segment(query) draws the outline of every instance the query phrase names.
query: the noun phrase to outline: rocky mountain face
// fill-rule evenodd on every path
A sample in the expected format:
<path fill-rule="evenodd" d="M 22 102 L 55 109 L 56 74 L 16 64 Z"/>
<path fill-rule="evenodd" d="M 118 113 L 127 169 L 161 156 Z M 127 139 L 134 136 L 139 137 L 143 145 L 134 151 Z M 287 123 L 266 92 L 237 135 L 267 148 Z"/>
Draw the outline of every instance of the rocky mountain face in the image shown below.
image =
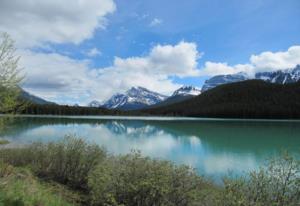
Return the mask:
<path fill-rule="evenodd" d="M 156 105 L 173 103 L 185 100 L 192 97 L 199 95 L 202 91 L 192 86 L 184 86 L 174 91 L 170 97 L 154 92 L 142 87 L 133 87 L 129 90 L 123 94 L 115 94 L 103 104 L 98 101 L 93 101 L 87 106 L 94 107 L 102 107 L 110 109 L 130 110 L 141 109 Z"/>
<path fill-rule="evenodd" d="M 132 87 L 132 88 L 128 90 L 125 94 L 117 94 L 113 96 L 101 106 L 110 109 L 133 110 L 136 109 L 141 109 L 147 107 L 147 106 L 156 104 L 163 101 L 167 98 L 167 96 L 154 92 L 142 87 Z"/>
<path fill-rule="evenodd" d="M 259 79 L 272 83 L 277 83 L 281 84 L 292 83 L 296 82 L 300 80 L 300 65 L 297 65 L 294 69 L 280 70 L 272 72 L 264 72 L 258 73 L 255 75 L 255 79 Z"/>
<path fill-rule="evenodd" d="M 196 88 L 192 86 L 184 86 L 175 91 L 172 95 L 172 97 L 177 96 L 196 96 L 200 94 L 201 94 L 201 90 Z"/>
<path fill-rule="evenodd" d="M 274 71 L 272 72 L 264 72 L 256 73 L 254 78 L 249 77 L 246 73 L 240 73 L 228 75 L 218 75 L 206 80 L 202 88 L 202 92 L 206 91 L 220 85 L 230 83 L 238 82 L 253 79 L 263 80 L 267 82 L 274 83 L 283 84 L 296 82 L 300 80 L 300 65 L 297 65 L 294 69 L 290 69 Z"/>
<path fill-rule="evenodd" d="M 173 94 L 164 101 L 161 102 L 152 106 L 152 108 L 157 107 L 164 106 L 180 102 L 191 98 L 197 96 L 201 94 L 201 90 L 196 88 L 192 86 L 184 86 L 180 88 L 173 92 Z"/>
<path fill-rule="evenodd" d="M 102 105 L 102 103 L 98 101 L 95 100 L 91 102 L 88 104 L 88 107 L 101 107 Z"/>
<path fill-rule="evenodd" d="M 205 81 L 205 82 L 202 88 L 202 92 L 204 92 L 208 90 L 223 84 L 231 83 L 236 82 L 248 80 L 249 78 L 247 74 L 241 72 L 241 73 L 225 75 L 218 75 L 211 78 Z"/>

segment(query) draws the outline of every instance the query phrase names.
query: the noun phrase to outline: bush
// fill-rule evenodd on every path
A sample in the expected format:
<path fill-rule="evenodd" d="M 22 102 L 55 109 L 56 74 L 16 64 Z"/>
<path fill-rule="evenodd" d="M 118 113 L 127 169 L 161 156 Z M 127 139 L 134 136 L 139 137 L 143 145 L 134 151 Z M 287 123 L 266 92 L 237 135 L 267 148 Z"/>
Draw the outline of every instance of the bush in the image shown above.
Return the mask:
<path fill-rule="evenodd" d="M 61 141 L 56 143 L 41 144 L 43 143 L 34 143 L 24 148 L 0 150 L 0 158 L 4 161 L 15 166 L 28 166 L 40 177 L 56 181 L 70 186 L 76 189 L 87 189 L 87 180 L 89 172 L 105 158 L 106 152 L 97 145 L 87 144 L 84 140 L 68 136 Z"/>
<path fill-rule="evenodd" d="M 266 167 L 239 178 L 224 180 L 224 187 L 214 185 L 205 178 L 198 175 L 196 171 L 187 166 L 178 166 L 170 162 L 143 157 L 139 152 L 118 156 L 110 156 L 102 149 L 95 145 L 88 144 L 82 140 L 69 136 L 59 142 L 46 144 L 34 143 L 26 147 L 11 149 L 0 148 L 0 206 L 1 206 L 1 192 L 2 182 L 7 182 L 8 178 L 14 177 L 6 186 L 7 190 L 5 194 L 17 187 L 19 192 L 31 187 L 30 182 L 32 178 L 26 179 L 26 184 L 20 181 L 29 170 L 43 179 L 52 180 L 79 190 L 82 195 L 79 196 L 83 205 L 102 206 L 207 206 L 293 206 L 300 205 L 300 163 L 297 159 L 287 155 L 271 160 Z M 22 198 L 26 198 L 31 190 L 26 193 L 20 193 Z M 15 173 L 15 168 L 23 168 L 23 172 Z M 9 200 L 23 201 L 23 199 L 12 199 L 11 195 Z M 46 188 L 38 186 L 42 191 Z"/>
<path fill-rule="evenodd" d="M 167 161 L 154 160 L 146 157 L 142 157 L 139 153 L 133 153 L 125 156 L 113 157 L 106 160 L 103 164 L 99 165 L 89 176 L 89 182 L 91 201 L 91 205 L 123 205 L 130 206 L 141 205 L 145 206 L 160 205 L 167 205 L 174 206 L 179 205 L 183 206 L 190 205 L 198 199 L 199 191 L 207 186 L 207 183 L 202 180 L 191 168 L 184 166 L 177 166 Z"/>
<path fill-rule="evenodd" d="M 287 154 L 284 154 L 282 157 L 273 159 L 269 162 L 267 168 L 262 168 L 257 172 L 252 172 L 246 177 L 234 180 L 225 180 L 225 191 L 224 198 L 225 205 L 236 206 L 234 205 L 257 206 L 291 206 L 300 205 L 300 162 L 295 159 Z"/>

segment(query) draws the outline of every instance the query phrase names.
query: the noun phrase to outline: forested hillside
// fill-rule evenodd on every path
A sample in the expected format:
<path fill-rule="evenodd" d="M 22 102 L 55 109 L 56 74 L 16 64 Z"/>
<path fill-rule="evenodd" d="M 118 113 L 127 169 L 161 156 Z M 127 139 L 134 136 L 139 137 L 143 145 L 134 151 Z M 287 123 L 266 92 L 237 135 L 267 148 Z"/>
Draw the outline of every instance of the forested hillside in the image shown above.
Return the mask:
<path fill-rule="evenodd" d="M 152 109 L 141 111 L 145 114 L 158 115 L 187 116 L 200 117 L 242 118 L 300 118 L 300 82 L 283 85 L 269 83 L 259 80 L 251 80 L 247 81 L 222 85 L 208 91 L 207 91 L 196 97 L 179 103 Z"/>
<path fill-rule="evenodd" d="M 21 112 L 23 113 L 21 114 L 40 115 L 120 115 L 125 113 L 117 110 L 111 110 L 102 108 L 86 107 L 75 106 L 57 105 L 52 104 L 50 105 L 45 105 L 31 104 Z"/>

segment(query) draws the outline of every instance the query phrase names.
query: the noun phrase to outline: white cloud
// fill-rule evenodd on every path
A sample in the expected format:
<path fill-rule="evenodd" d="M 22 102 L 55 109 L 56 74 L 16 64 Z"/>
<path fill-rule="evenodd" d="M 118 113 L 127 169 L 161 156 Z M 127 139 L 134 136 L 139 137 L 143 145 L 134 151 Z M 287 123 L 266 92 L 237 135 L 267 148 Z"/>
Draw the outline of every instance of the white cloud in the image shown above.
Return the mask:
<path fill-rule="evenodd" d="M 298 64 L 300 64 L 300 46 L 291 46 L 287 51 L 283 52 L 274 52 L 276 53 L 270 52 L 264 52 L 258 55 L 252 55 L 250 59 L 250 61 L 254 66 L 256 69 L 256 71 L 275 70 L 285 69 L 289 68 L 293 68 Z"/>
<path fill-rule="evenodd" d="M 46 42 L 57 43 L 79 43 L 86 39 L 91 38 L 97 28 L 104 28 L 106 24 L 106 16 L 114 11 L 116 7 L 113 0 L 41 0 L 43 1 L 37 0 L 0 0 L 0 31 L 8 32 L 16 40 L 18 45 L 22 47 L 45 46 L 42 44 Z"/>
<path fill-rule="evenodd" d="M 93 57 L 100 56 L 102 54 L 101 51 L 96 48 L 93 48 L 91 49 L 85 53 L 88 57 Z"/>
<path fill-rule="evenodd" d="M 210 61 L 206 62 L 204 67 L 205 68 L 201 69 L 200 74 L 202 76 L 210 76 L 226 74 L 233 74 L 239 72 L 241 72 L 252 73 L 253 67 L 252 65 L 248 64 L 242 64 L 231 66 L 230 66 L 226 63 L 221 63 L 209 62 Z"/>
<path fill-rule="evenodd" d="M 163 23 L 163 21 L 162 20 L 158 18 L 155 18 L 150 22 L 149 26 L 152 27 L 157 26 Z"/>
<path fill-rule="evenodd" d="M 300 46 L 291 46 L 287 51 L 283 52 L 264 52 L 260 54 L 251 56 L 248 64 L 239 64 L 231 66 L 226 63 L 209 62 L 211 61 L 206 62 L 204 67 L 200 71 L 200 76 L 211 76 L 223 74 L 232 74 L 240 72 L 246 72 L 251 76 L 258 72 L 277 71 L 275 70 L 295 68 L 297 64 L 300 64 Z"/>
<path fill-rule="evenodd" d="M 61 104 L 65 99 L 72 99 L 76 100 L 82 98 L 88 98 L 90 89 L 91 91 L 96 87 L 93 74 L 93 71 L 89 70 L 88 66 L 89 62 L 87 61 L 81 61 L 72 59 L 66 56 L 54 53 L 49 54 L 32 52 L 28 50 L 23 50 L 19 53 L 22 57 L 20 63 L 24 67 L 25 79 L 23 85 L 24 88 L 30 92 L 41 97 L 54 101 L 60 100 Z"/>
<path fill-rule="evenodd" d="M 108 98 L 113 94 L 117 92 L 122 92 L 133 86 L 142 86 L 152 90 L 166 94 L 169 94 L 180 86 L 172 82 L 169 77 L 174 75 L 183 77 L 198 75 L 197 62 L 199 54 L 195 43 L 181 42 L 176 45 L 158 45 L 153 47 L 147 56 L 141 57 L 122 58 L 116 57 L 111 67 L 97 69 L 89 68 L 89 61 L 75 60 L 63 55 L 52 53 L 48 54 L 36 53 L 26 50 L 21 52 L 22 59 L 21 64 L 25 67 L 26 77 L 24 84 L 24 88 L 33 93 L 47 99 L 54 101 L 60 100 L 59 103 L 66 103 L 64 99 L 71 99 L 76 102 L 85 104 L 92 100 L 96 99 L 102 101 Z"/>
<path fill-rule="evenodd" d="M 158 45 L 152 48 L 149 55 L 145 57 L 135 57 L 123 59 L 119 58 L 115 59 L 114 65 L 118 68 L 126 70 L 138 71 L 143 71 L 144 74 L 149 73 L 161 75 L 174 75 L 182 77 L 187 76 L 198 76 L 197 61 L 200 56 L 199 52 L 197 50 L 197 46 L 195 43 L 191 43 L 183 41 L 174 46 L 170 45 Z"/>

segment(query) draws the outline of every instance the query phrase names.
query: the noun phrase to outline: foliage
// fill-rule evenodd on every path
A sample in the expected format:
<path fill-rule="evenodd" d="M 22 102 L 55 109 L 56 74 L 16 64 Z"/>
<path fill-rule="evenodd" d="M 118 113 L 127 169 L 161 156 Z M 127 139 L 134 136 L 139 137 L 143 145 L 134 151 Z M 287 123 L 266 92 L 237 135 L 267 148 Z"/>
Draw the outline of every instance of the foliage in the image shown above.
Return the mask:
<path fill-rule="evenodd" d="M 284 155 L 280 158 L 270 160 L 267 165 L 258 171 L 254 171 L 243 177 L 233 179 L 225 178 L 224 187 L 215 185 L 206 178 L 199 176 L 190 166 L 176 165 L 170 162 L 144 157 L 138 152 L 117 156 L 109 155 L 99 146 L 89 144 L 80 139 L 69 136 L 57 143 L 35 143 L 19 148 L 0 148 L 0 190 L 4 191 L 0 197 L 1 204 L 6 197 L 10 200 L 32 201 L 32 195 L 28 181 L 18 177 L 31 172 L 40 178 L 40 181 L 31 176 L 34 187 L 42 194 L 38 197 L 45 198 L 44 194 L 50 186 L 48 181 L 53 181 L 65 185 L 82 195 L 70 195 L 72 202 L 79 202 L 83 205 L 100 206 L 141 206 L 259 206 L 292 206 L 300 204 L 300 161 L 288 155 Z M 61 193 L 51 189 L 50 196 Z M 12 181 L 3 189 L 3 183 L 8 181 Z M 9 191 L 16 191 L 14 197 Z M 23 172 L 16 173 L 16 169 Z"/>
<path fill-rule="evenodd" d="M 179 205 L 190 205 L 198 199 L 199 191 L 206 188 L 207 184 L 202 178 L 197 175 L 195 171 L 188 167 L 184 166 L 177 166 L 167 161 L 154 160 L 146 157 L 142 157 L 139 153 L 133 153 L 125 156 L 115 157 L 108 158 L 104 163 L 99 165 L 91 174 L 89 178 L 89 186 L 91 190 L 91 197 L 92 205 L 125 205 L 129 206 L 140 205 L 146 206 L 157 205 L 168 205 L 172 206 Z"/>
<path fill-rule="evenodd" d="M 247 206 L 294 206 L 300 204 L 300 161 L 293 158 L 287 154 L 285 154 L 280 158 L 276 158 L 271 160 L 266 168 L 262 168 L 257 172 L 251 172 L 248 177 L 241 178 L 236 180 L 225 180 L 225 194 L 224 198 L 225 205 L 240 206 L 244 205 Z"/>
<path fill-rule="evenodd" d="M 20 93 L 19 83 L 21 82 L 22 78 L 20 74 L 20 69 L 18 68 L 18 64 L 20 57 L 16 55 L 16 50 L 14 46 L 14 42 L 7 33 L 1 33 L 0 36 L 0 113 L 15 112 L 15 109 L 20 106 L 20 102 L 18 100 Z"/>
<path fill-rule="evenodd" d="M 96 145 L 88 144 L 80 138 L 72 138 L 71 136 L 67 136 L 60 142 L 46 144 L 38 143 L 34 143 L 26 147 L 17 149 L 10 149 L 0 150 L 0 159 L 1 159 L 10 164 L 16 166 L 28 166 L 40 177 L 56 181 L 68 185 L 73 188 L 78 189 L 87 189 L 87 180 L 89 172 L 105 157 L 106 153 L 105 151 Z"/>
<path fill-rule="evenodd" d="M 86 107 L 74 106 L 60 105 L 50 104 L 44 105 L 32 104 L 22 110 L 21 112 L 22 114 L 37 115 L 120 115 L 129 114 L 126 112 L 124 112 L 116 110 L 111 110 L 103 108 Z"/>

